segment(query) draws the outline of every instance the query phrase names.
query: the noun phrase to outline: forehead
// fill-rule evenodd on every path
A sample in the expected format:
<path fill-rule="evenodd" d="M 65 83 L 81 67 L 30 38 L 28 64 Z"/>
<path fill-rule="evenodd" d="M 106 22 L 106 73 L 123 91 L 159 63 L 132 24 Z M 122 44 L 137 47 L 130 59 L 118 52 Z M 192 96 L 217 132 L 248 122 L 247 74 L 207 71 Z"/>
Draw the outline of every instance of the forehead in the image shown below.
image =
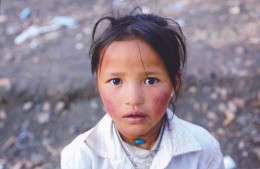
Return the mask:
<path fill-rule="evenodd" d="M 131 67 L 132 69 L 133 70 L 138 68 L 142 68 L 142 71 L 150 69 L 161 69 L 165 70 L 165 68 L 159 55 L 145 42 L 139 39 L 126 39 L 128 40 L 116 41 L 112 42 L 102 53 L 101 57 L 102 55 L 101 61 L 99 65 L 99 72 L 102 70 L 109 68 L 110 69 L 124 68 Z"/>

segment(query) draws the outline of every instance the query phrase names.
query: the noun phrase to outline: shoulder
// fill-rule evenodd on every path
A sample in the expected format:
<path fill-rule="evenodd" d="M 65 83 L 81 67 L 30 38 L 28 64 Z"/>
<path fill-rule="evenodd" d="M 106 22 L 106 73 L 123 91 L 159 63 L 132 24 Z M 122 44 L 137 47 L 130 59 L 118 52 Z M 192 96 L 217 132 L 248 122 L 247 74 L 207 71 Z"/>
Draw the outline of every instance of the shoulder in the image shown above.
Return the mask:
<path fill-rule="evenodd" d="M 86 145 L 85 142 L 85 140 L 90 133 L 91 133 L 92 129 L 78 136 L 69 144 L 62 150 L 61 155 L 61 168 L 64 169 L 72 169 L 76 167 L 77 168 L 86 168 L 88 165 L 91 165 L 90 158 L 91 153 L 88 151 L 90 151 Z M 90 166 L 88 167 L 92 168 Z M 82 160 L 83 159 L 85 160 Z"/>
<path fill-rule="evenodd" d="M 201 155 L 200 159 L 201 163 L 200 165 L 202 165 L 206 167 L 207 168 L 222 168 L 223 166 L 223 157 L 220 146 L 219 142 L 217 141 L 213 135 L 209 133 L 206 129 L 202 127 L 183 120 L 182 119 L 178 119 L 179 123 L 182 127 L 185 130 L 191 134 L 195 139 L 201 147 L 201 152 L 200 150 Z"/>
<path fill-rule="evenodd" d="M 190 133 L 197 141 L 203 147 L 201 148 L 208 147 L 210 144 L 210 147 L 219 147 L 219 144 L 217 140 L 204 128 L 200 126 L 186 121 L 181 119 L 178 119 L 180 124 L 182 128 Z"/>

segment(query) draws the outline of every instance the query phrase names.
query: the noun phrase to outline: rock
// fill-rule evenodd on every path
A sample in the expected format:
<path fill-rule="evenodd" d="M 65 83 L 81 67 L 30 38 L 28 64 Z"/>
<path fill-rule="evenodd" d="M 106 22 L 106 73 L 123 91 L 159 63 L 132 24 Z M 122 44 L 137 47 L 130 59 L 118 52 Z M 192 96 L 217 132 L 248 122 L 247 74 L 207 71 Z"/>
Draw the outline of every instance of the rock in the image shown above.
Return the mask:
<path fill-rule="evenodd" d="M 5 122 L 0 121 L 0 129 L 4 128 L 5 126 Z"/>
<path fill-rule="evenodd" d="M 12 136 L 8 138 L 3 145 L 2 145 L 0 150 L 4 152 L 5 151 L 11 147 L 14 143 L 16 139 L 16 137 L 14 136 Z"/>
<path fill-rule="evenodd" d="M 228 101 L 227 106 L 229 110 L 233 113 L 236 113 L 237 111 L 237 107 L 232 101 Z"/>
<path fill-rule="evenodd" d="M 0 23 L 6 22 L 7 18 L 5 15 L 1 15 L 0 13 Z"/>
<path fill-rule="evenodd" d="M 46 112 L 39 112 L 36 117 L 37 122 L 42 125 L 43 124 L 45 124 L 49 122 L 50 120 L 50 112 L 48 112 L 44 111 Z"/>
<path fill-rule="evenodd" d="M 12 84 L 10 79 L 6 78 L 0 78 L 0 91 L 10 91 L 12 88 Z"/>
<path fill-rule="evenodd" d="M 224 113 L 226 117 L 223 123 L 224 126 L 227 126 L 232 123 L 235 117 L 235 113 L 228 109 L 224 111 Z"/>
<path fill-rule="evenodd" d="M 32 109 L 33 107 L 33 102 L 29 102 L 31 101 L 27 102 L 23 104 L 23 109 L 22 107 L 23 111 L 28 111 Z"/>
<path fill-rule="evenodd" d="M 240 7 L 238 6 L 234 6 L 230 8 L 229 9 L 229 13 L 232 15 L 236 15 L 240 14 Z"/>
<path fill-rule="evenodd" d="M 94 110 L 98 109 L 99 106 L 97 102 L 98 101 L 92 100 L 90 102 L 90 107 L 94 109 Z"/>
<path fill-rule="evenodd" d="M 50 102 L 45 102 L 43 105 L 42 110 L 45 112 L 49 112 L 51 110 L 51 106 Z"/>
<path fill-rule="evenodd" d="M 190 93 L 195 94 L 197 93 L 197 87 L 195 86 L 190 86 L 188 90 Z"/>
<path fill-rule="evenodd" d="M 8 54 L 6 55 L 2 58 L 6 61 L 10 61 L 14 59 L 14 55 L 12 54 Z"/>
<path fill-rule="evenodd" d="M 243 108 L 245 106 L 245 102 L 244 99 L 236 97 L 233 99 L 233 101 L 236 105 L 237 106 L 240 108 Z"/>
<path fill-rule="evenodd" d="M 240 55 L 245 53 L 245 49 L 242 47 L 240 46 L 235 48 L 235 53 Z"/>
<path fill-rule="evenodd" d="M 238 148 L 242 150 L 245 148 L 245 142 L 244 141 L 240 141 L 238 144 Z"/>
<path fill-rule="evenodd" d="M 55 112 L 59 113 L 64 110 L 65 106 L 66 106 L 64 102 L 63 101 L 59 101 L 56 105 L 55 108 Z"/>
<path fill-rule="evenodd" d="M 30 159 L 32 163 L 34 166 L 39 165 L 45 162 L 46 160 L 44 156 L 38 153 L 33 153 L 30 155 Z"/>
<path fill-rule="evenodd" d="M 248 157 L 248 152 L 247 151 L 243 151 L 242 154 L 243 157 Z"/>
<path fill-rule="evenodd" d="M 216 100 L 218 97 L 217 93 L 213 92 L 212 94 L 211 92 L 210 99 L 212 100 Z"/>
<path fill-rule="evenodd" d="M 228 93 L 226 88 L 217 88 L 217 92 L 220 96 L 222 100 L 226 100 L 227 99 L 227 95 Z"/>
<path fill-rule="evenodd" d="M 225 104 L 222 102 L 223 103 L 219 103 L 217 107 L 220 112 L 223 112 L 227 109 Z"/>
<path fill-rule="evenodd" d="M 232 169 L 236 168 L 236 164 L 232 157 L 228 155 L 224 157 L 224 161 L 225 169 Z"/>
<path fill-rule="evenodd" d="M 215 112 L 211 111 L 210 110 L 207 114 L 207 118 L 210 120 L 212 120 L 217 121 L 218 119 L 218 118 Z"/>
<path fill-rule="evenodd" d="M 253 152 L 258 158 L 260 161 L 260 148 L 258 147 L 257 147 L 253 149 Z"/>
<path fill-rule="evenodd" d="M 22 169 L 24 164 L 24 162 L 20 160 L 17 162 L 16 163 L 13 167 L 13 169 Z"/>
<path fill-rule="evenodd" d="M 19 31 L 20 25 L 17 23 L 9 23 L 8 25 L 7 23 L 6 31 L 8 35 L 12 35 L 17 33 Z"/>
<path fill-rule="evenodd" d="M 84 44 L 79 42 L 75 44 L 75 49 L 78 50 L 82 50 L 84 48 Z"/>
<path fill-rule="evenodd" d="M 7 119 L 7 115 L 5 111 L 0 109 L 0 120 L 6 120 Z"/>
<path fill-rule="evenodd" d="M 6 164 L 7 160 L 1 157 L 0 160 L 0 169 L 4 169 Z"/>
<path fill-rule="evenodd" d="M 29 43 L 29 47 L 32 49 L 34 49 L 38 47 L 39 45 L 39 40 L 35 39 L 34 39 Z"/>
<path fill-rule="evenodd" d="M 82 40 L 84 36 L 83 35 L 82 33 L 78 33 L 75 37 L 76 40 Z"/>
<path fill-rule="evenodd" d="M 253 138 L 253 142 L 256 144 L 260 144 L 260 135 L 255 136 Z"/>

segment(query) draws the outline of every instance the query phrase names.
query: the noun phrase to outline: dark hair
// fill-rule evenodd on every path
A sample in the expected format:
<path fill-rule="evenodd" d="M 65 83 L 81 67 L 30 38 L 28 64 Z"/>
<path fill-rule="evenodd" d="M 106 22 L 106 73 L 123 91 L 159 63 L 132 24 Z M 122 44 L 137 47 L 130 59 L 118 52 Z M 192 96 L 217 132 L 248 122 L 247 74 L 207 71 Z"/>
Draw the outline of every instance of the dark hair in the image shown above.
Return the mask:
<path fill-rule="evenodd" d="M 142 40 L 151 46 L 157 53 L 162 59 L 172 83 L 175 93 L 175 97 L 171 101 L 174 110 L 174 103 L 177 99 L 182 85 L 182 76 L 181 78 L 182 71 L 186 64 L 186 48 L 184 35 L 178 23 L 168 18 L 163 18 L 159 16 L 151 14 L 132 14 L 119 17 L 107 16 L 100 18 L 96 23 L 92 35 L 92 42 L 91 47 L 89 52 L 91 59 L 91 68 L 93 74 L 97 73 L 101 59 L 102 50 L 105 50 L 112 42 L 117 41 L 124 40 L 128 38 L 137 38 Z M 106 20 L 109 21 L 109 24 L 105 30 L 96 38 L 95 37 L 97 29 L 101 22 Z"/>

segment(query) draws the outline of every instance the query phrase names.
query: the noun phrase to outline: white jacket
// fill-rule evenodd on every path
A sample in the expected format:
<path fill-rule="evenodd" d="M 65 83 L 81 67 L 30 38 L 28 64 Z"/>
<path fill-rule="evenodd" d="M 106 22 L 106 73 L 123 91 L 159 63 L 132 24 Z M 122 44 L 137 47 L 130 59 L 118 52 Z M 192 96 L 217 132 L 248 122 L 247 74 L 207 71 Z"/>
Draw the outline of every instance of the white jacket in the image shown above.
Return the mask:
<path fill-rule="evenodd" d="M 223 158 L 219 145 L 216 139 L 203 128 L 185 121 L 178 118 L 169 110 L 166 111 L 169 118 L 170 123 L 166 126 L 160 146 L 152 162 L 151 169 L 224 169 Z M 64 148 L 61 154 L 61 169 L 134 169 L 124 150 L 121 146 L 120 142 L 113 128 L 113 123 L 109 115 L 105 115 L 95 127 L 88 131 L 78 136 L 74 141 Z"/>

